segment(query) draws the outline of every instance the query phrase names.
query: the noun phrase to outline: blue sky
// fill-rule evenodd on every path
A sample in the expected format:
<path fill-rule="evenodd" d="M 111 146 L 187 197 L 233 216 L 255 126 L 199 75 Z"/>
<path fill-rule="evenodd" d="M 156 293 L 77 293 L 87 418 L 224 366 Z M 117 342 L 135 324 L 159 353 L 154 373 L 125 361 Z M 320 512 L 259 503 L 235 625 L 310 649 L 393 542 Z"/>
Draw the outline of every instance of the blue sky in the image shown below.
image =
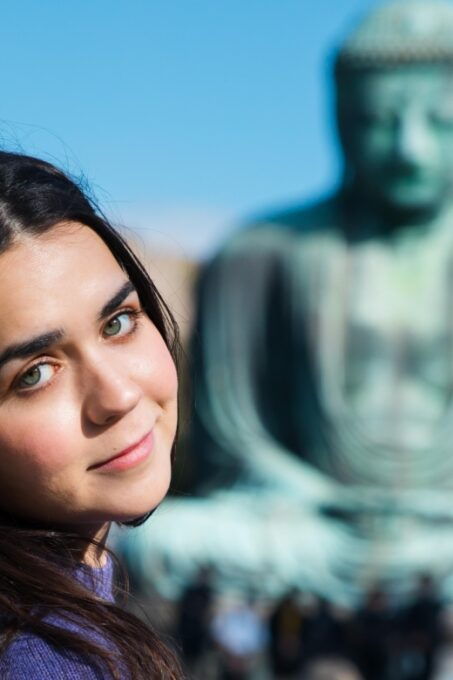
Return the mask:
<path fill-rule="evenodd" d="M 76 174 L 84 172 L 109 215 L 138 231 L 143 238 L 181 256 L 201 257 L 209 254 L 238 221 L 262 207 L 311 196 L 326 190 L 336 177 L 337 164 L 329 116 L 326 57 L 360 12 L 379 3 L 374 0 L 104 0 L 17 0 L 2 5 L 0 91 L 0 138 L 4 145 L 48 158 Z"/>

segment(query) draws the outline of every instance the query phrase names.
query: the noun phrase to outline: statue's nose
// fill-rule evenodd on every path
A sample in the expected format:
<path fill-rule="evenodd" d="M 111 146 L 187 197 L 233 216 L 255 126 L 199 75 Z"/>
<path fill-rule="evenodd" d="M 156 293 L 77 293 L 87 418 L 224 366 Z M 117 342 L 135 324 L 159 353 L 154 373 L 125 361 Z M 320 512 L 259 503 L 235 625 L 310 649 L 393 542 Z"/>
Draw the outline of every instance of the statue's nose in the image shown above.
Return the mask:
<path fill-rule="evenodd" d="M 394 150 L 395 160 L 400 163 L 409 167 L 417 167 L 428 164 L 432 161 L 435 155 L 435 144 L 429 126 L 429 121 L 425 120 L 419 113 L 409 111 L 402 115 L 398 122 L 395 137 L 395 145 Z"/>

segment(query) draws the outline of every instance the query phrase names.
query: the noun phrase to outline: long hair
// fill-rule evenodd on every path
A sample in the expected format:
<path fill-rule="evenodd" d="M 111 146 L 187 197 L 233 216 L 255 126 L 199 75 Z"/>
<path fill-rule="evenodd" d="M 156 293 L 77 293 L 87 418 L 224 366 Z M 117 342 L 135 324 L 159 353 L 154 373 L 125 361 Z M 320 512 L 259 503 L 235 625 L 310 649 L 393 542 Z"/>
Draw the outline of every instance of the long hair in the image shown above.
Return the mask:
<path fill-rule="evenodd" d="M 114 680 L 120 679 L 120 667 L 126 668 L 132 678 L 147 680 L 154 677 L 175 680 L 183 676 L 175 656 L 143 622 L 115 604 L 101 600 L 87 587 L 73 578 L 72 573 L 76 567 L 81 541 L 91 541 L 54 527 L 32 526 L 0 512 L 0 609 L 3 633 L 0 638 L 0 653 L 4 652 L 16 635 L 24 631 L 37 635 L 53 645 L 81 655 L 104 668 L 108 668 Z M 64 173 L 47 162 L 20 154 L 0 152 L 0 254 L 7 250 L 20 234 L 39 235 L 64 222 L 78 222 L 90 228 L 99 235 L 134 285 L 144 310 L 160 332 L 176 363 L 179 345 L 177 327 L 169 310 L 160 296 L 144 267 L 123 238 L 111 225 L 92 200 Z M 86 629 L 100 632 L 107 645 L 95 642 L 96 636 L 87 637 L 47 622 L 46 615 L 60 613 L 70 620 L 80 622 Z M 128 524 L 136 525 L 144 521 L 146 516 Z"/>

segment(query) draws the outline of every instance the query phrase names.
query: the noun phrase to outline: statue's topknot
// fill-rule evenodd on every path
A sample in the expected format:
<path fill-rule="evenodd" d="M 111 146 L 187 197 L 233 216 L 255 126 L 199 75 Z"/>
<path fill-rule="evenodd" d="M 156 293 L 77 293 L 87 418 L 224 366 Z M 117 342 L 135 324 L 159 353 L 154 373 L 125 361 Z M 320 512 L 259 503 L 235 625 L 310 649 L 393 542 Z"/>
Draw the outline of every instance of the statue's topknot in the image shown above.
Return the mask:
<path fill-rule="evenodd" d="M 336 60 L 336 68 L 337 74 L 348 70 L 397 66 L 409 63 L 453 63 L 453 4 L 447 0 L 395 0 L 370 12 L 339 48 Z"/>

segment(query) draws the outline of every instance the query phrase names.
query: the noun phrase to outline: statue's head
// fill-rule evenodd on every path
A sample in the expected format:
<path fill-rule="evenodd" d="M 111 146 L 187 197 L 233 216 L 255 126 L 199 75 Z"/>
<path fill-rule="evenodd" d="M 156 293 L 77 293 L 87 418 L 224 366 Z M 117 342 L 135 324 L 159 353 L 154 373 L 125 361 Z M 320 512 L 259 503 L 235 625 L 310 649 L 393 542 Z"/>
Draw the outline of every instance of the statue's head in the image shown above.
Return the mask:
<path fill-rule="evenodd" d="M 402 214 L 438 209 L 453 190 L 453 4 L 445 0 L 397 0 L 373 11 L 346 40 L 338 52 L 335 63 L 338 126 L 345 157 L 345 181 L 352 184 L 366 200 Z"/>

